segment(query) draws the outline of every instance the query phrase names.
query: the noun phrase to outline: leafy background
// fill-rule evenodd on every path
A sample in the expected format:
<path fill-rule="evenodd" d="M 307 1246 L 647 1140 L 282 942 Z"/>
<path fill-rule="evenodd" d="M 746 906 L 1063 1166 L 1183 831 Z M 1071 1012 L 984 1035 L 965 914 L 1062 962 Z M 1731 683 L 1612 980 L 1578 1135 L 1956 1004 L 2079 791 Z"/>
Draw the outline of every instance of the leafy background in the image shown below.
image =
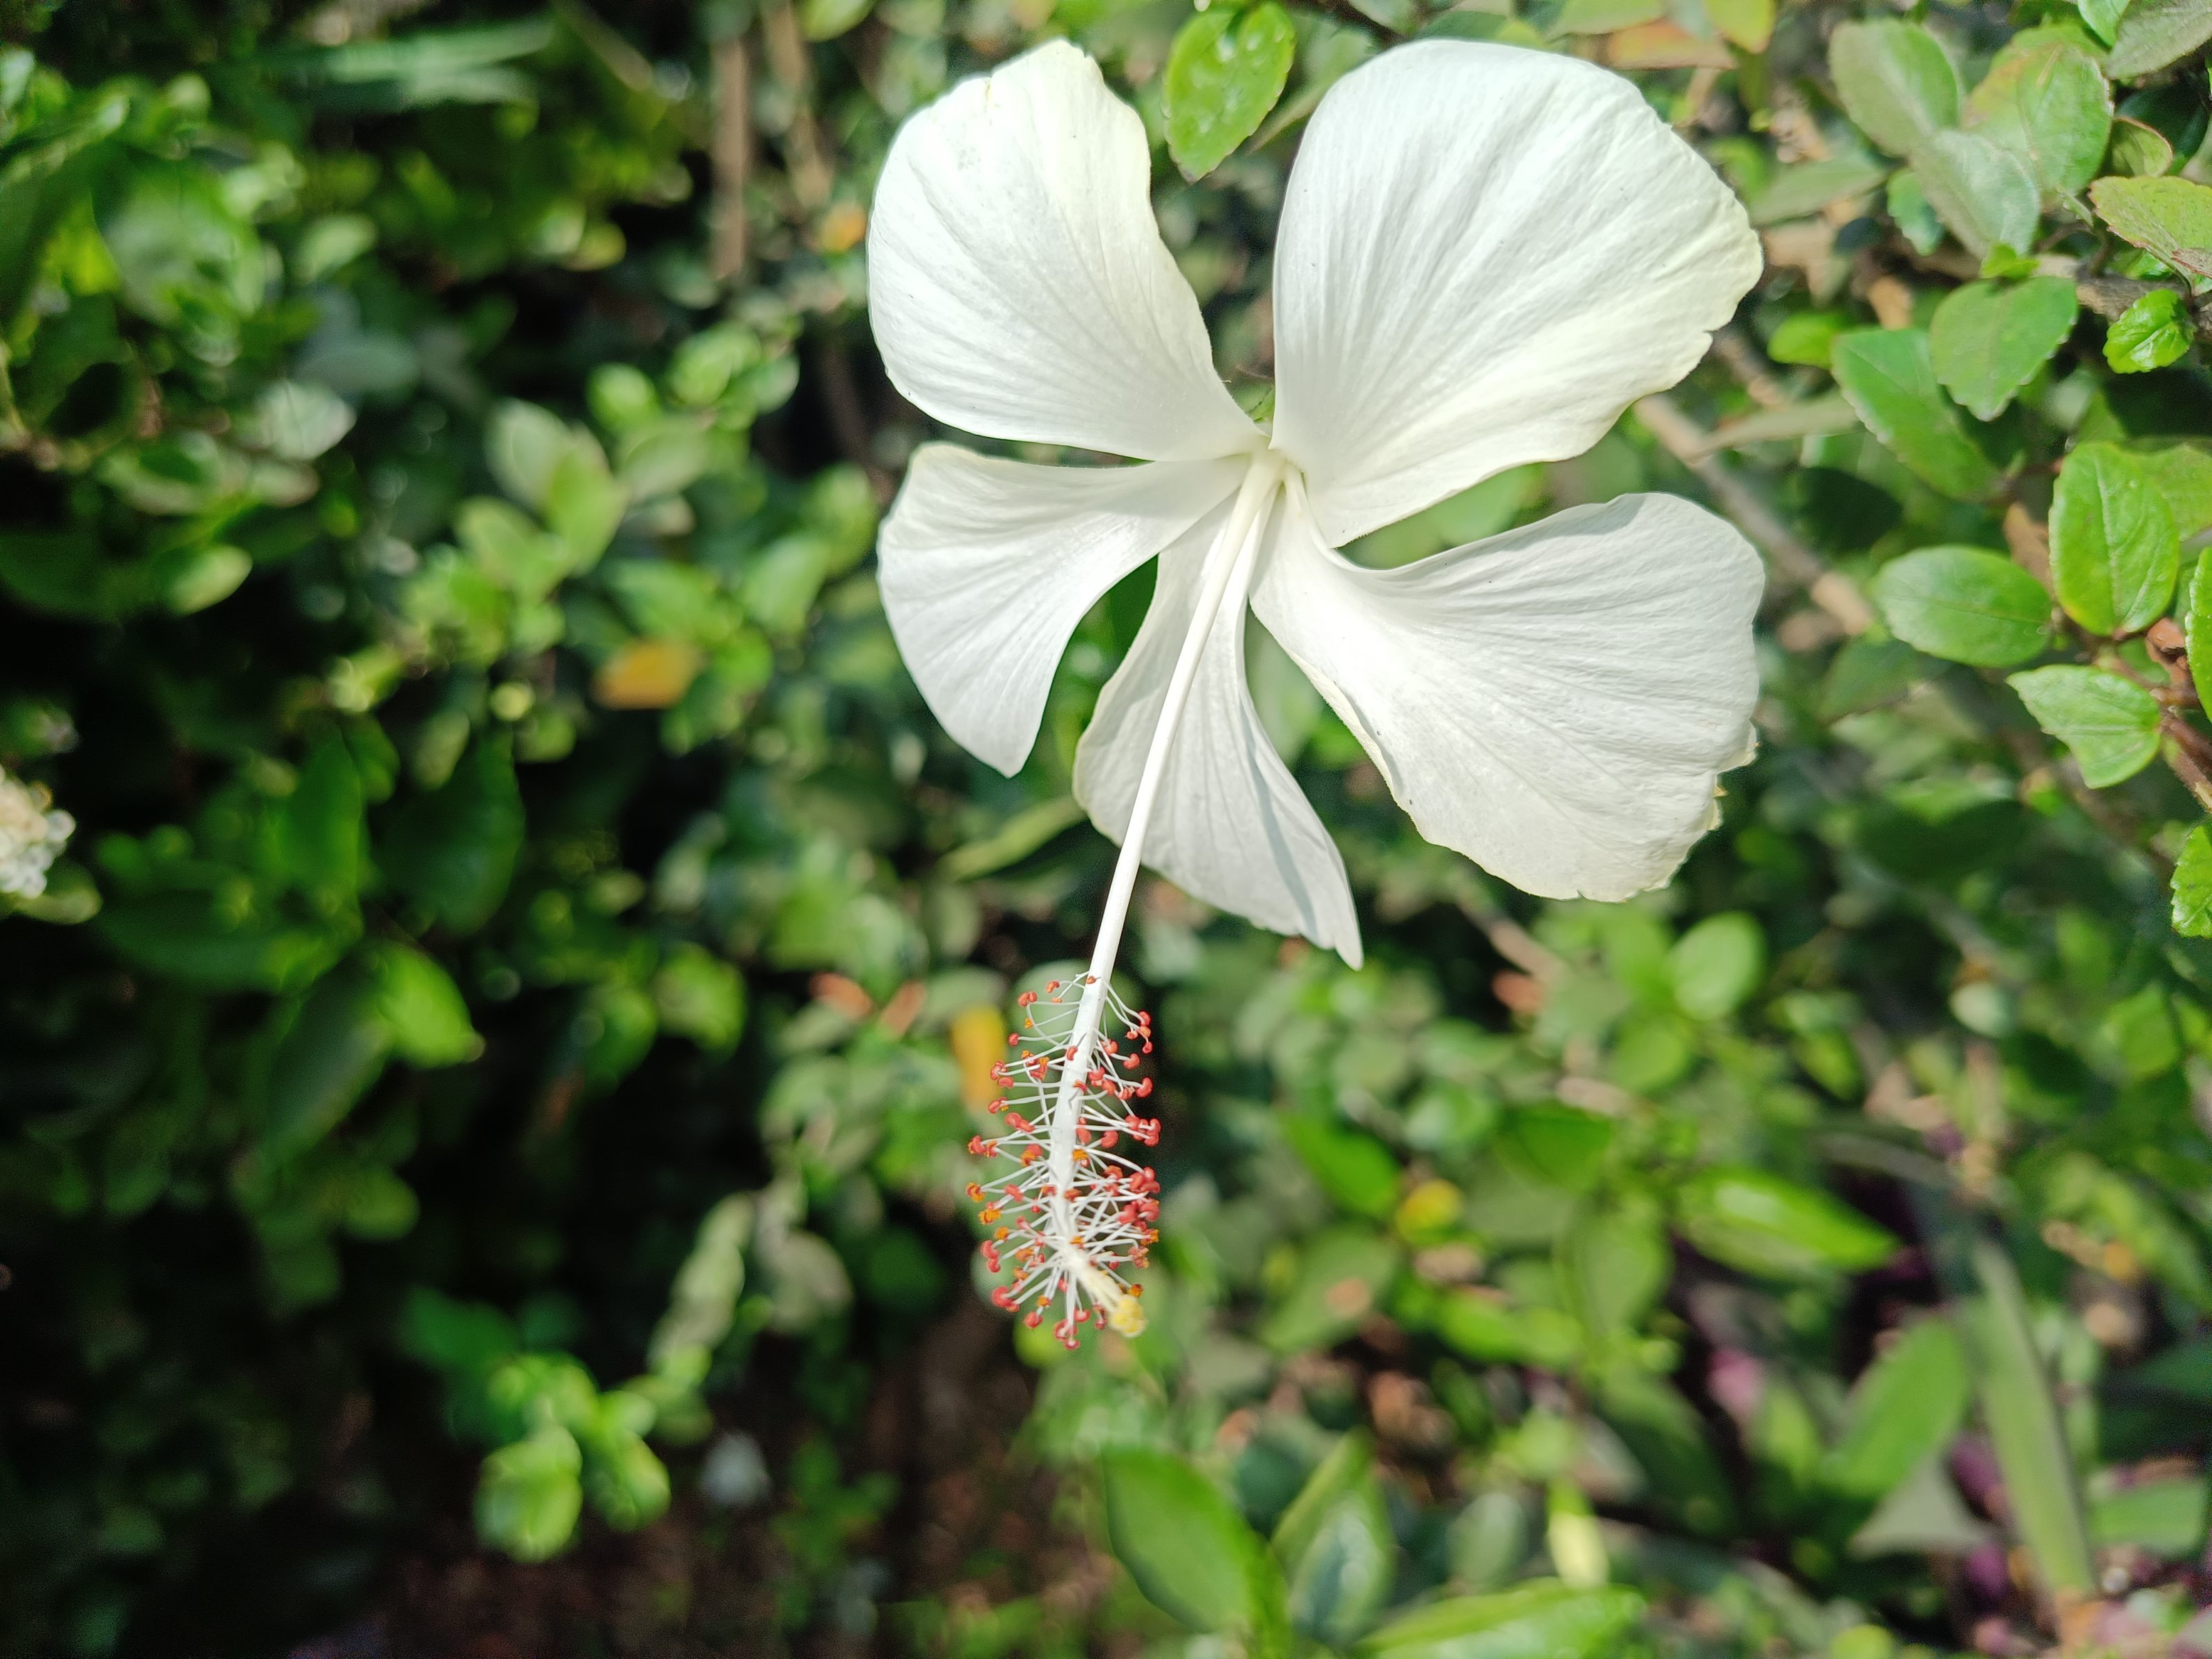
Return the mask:
<path fill-rule="evenodd" d="M 1724 0 L 1183 6 L 1103 0 L 641 0 L 623 9 L 400 0 L 0 3 L 0 760 L 77 823 L 44 894 L 0 901 L 0 1643 L 22 1655 L 321 1654 L 1358 1653 L 1407 1659 L 1652 1655 L 2212 1654 L 2204 1454 L 2212 1388 L 2212 749 L 2194 674 L 2212 669 L 2212 423 L 2197 292 L 2212 273 L 2205 0 L 1887 8 Z M 1065 1357 L 984 1307 L 957 1194 L 1012 996 L 1085 944 L 1109 854 L 1067 799 L 1073 738 L 1143 611 L 1140 575 L 1083 624 L 1028 770 L 1002 781 L 939 734 L 898 665 L 869 562 L 876 519 L 925 423 L 883 383 L 863 314 L 868 192 L 896 124 L 949 82 L 1054 33 L 1098 54 L 1159 143 L 1157 209 L 1242 397 L 1264 388 L 1271 226 L 1301 123 L 1331 81 L 1394 39 L 1433 33 L 1587 55 L 1629 73 L 1747 200 L 1770 268 L 1704 368 L 1577 459 L 1499 477 L 1358 549 L 1389 564 L 1631 489 L 1680 490 L 1730 514 L 1769 557 L 1759 757 L 1674 885 L 1627 906 L 1534 903 L 1417 839 L 1349 734 L 1258 635 L 1255 695 L 1346 852 L 1370 944 L 1362 972 L 1146 886 L 1129 964 L 1163 1030 L 1164 1231 L 1143 1334 Z"/>

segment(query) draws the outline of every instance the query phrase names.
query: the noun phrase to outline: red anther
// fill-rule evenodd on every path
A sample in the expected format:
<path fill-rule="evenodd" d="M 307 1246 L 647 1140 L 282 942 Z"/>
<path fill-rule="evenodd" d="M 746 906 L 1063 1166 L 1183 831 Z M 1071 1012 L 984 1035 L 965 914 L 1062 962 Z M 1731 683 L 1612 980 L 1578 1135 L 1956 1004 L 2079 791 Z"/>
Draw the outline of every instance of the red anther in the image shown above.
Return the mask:
<path fill-rule="evenodd" d="M 976 1182 L 969 1182 L 965 1189 L 966 1195 L 972 1202 L 982 1202 L 984 1196 L 984 1190 L 981 1184 Z M 971 1140 L 970 1146 L 972 1152 L 976 1142 Z"/>
<path fill-rule="evenodd" d="M 991 1153 L 991 1146 L 979 1135 L 971 1135 L 967 1149 L 970 1156 L 988 1157 Z M 971 1197 L 980 1196 L 980 1188 L 971 1184 L 969 1191 Z"/>
<path fill-rule="evenodd" d="M 1103 1150 L 1110 1150 L 1118 1143 L 1120 1131 L 1109 1128 L 1103 1133 L 1099 1142 Z"/>
<path fill-rule="evenodd" d="M 1001 1271 L 1001 1261 L 1000 1254 L 993 1243 L 986 1241 L 981 1244 L 980 1250 L 988 1270 L 994 1275 Z"/>
<path fill-rule="evenodd" d="M 1007 1311 L 1012 1311 L 1016 1304 L 1011 1291 L 1008 1287 L 1000 1286 L 993 1291 L 991 1299 L 994 1304 Z"/>
<path fill-rule="evenodd" d="M 1033 1005 L 1039 1000 L 1037 993 L 1032 991 L 1021 994 L 1018 998 L 1018 1006 L 1026 1009 Z"/>
<path fill-rule="evenodd" d="M 1018 1035 L 1010 1033 L 1006 1040 L 1008 1047 L 1018 1047 L 1020 1039 Z"/>
<path fill-rule="evenodd" d="M 1152 1092 L 1154 1080 L 1149 1076 L 1140 1080 L 1136 1088 L 1136 1096 L 1139 1098 L 1148 1097 Z"/>

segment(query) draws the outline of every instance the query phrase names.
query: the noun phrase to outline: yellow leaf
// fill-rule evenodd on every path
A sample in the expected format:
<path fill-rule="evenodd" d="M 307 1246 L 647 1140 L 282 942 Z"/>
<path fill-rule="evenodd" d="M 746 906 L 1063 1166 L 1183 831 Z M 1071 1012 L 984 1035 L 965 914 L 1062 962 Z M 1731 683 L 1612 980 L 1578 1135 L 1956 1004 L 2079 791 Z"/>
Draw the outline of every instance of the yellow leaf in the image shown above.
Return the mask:
<path fill-rule="evenodd" d="M 647 638 L 631 641 L 602 665 L 592 682 L 593 696 L 602 706 L 617 709 L 665 708 L 674 704 L 689 688 L 702 666 L 701 654 L 694 646 L 679 640 Z"/>
<path fill-rule="evenodd" d="M 1006 1054 L 1006 1027 L 996 1007 L 979 1003 L 960 1012 L 950 1022 L 950 1042 L 959 1073 L 962 1099 L 969 1109 L 982 1109 L 1000 1096 L 1000 1089 L 992 1073 Z"/>

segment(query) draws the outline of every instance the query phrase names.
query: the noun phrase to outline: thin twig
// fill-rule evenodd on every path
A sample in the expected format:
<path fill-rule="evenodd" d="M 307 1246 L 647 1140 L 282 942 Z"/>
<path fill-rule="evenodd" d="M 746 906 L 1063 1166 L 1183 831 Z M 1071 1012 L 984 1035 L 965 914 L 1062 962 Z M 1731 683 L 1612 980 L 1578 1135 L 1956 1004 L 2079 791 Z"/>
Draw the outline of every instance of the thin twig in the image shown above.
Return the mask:
<path fill-rule="evenodd" d="M 1656 441 L 1705 485 L 1727 516 L 1766 553 L 1781 577 L 1802 590 L 1849 635 L 1863 633 L 1874 620 L 1871 608 L 1850 580 L 1829 568 L 1780 518 L 1711 450 L 1709 435 L 1663 394 L 1651 394 L 1634 405 L 1638 418 Z"/>
<path fill-rule="evenodd" d="M 750 52 L 744 34 L 734 33 L 716 43 L 713 53 L 714 115 L 711 159 L 714 184 L 711 258 L 712 274 L 719 280 L 731 282 L 742 271 L 749 251 L 745 194 L 753 156 L 750 100 Z"/>

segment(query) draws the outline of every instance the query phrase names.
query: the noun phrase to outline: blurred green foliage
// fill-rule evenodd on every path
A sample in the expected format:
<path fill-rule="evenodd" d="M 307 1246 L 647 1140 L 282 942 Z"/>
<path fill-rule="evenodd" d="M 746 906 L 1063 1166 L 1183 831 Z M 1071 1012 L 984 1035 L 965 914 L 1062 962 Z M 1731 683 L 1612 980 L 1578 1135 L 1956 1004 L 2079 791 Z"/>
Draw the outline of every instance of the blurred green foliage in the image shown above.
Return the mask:
<path fill-rule="evenodd" d="M 1113 1631 L 1192 1649 L 1443 1656 L 2207 1652 L 2205 1406 L 2212 1401 L 2212 741 L 2203 723 L 2212 428 L 2196 308 L 2212 268 L 2203 5 L 2185 0 L 1959 8 L 1577 0 L 1462 9 L 828 0 L 675 6 L 193 3 L 138 8 L 0 6 L 0 768 L 49 789 L 76 836 L 40 895 L 1 899 L 0 1645 L 31 1655 L 270 1650 L 383 1604 L 390 1562 L 469 1505 L 483 1542 L 557 1574 L 579 1534 L 769 1516 L 738 1571 L 775 1585 L 763 1652 L 874 1623 L 933 1653 L 1069 1652 Z M 1165 1211 L 1145 1334 L 1066 1356 L 1021 1328 L 990 1328 L 1036 1375 L 1022 1449 L 1062 1477 L 1060 1522 L 1121 1560 L 1125 1578 L 1008 1579 L 998 1543 L 927 1582 L 859 1425 L 973 1298 L 957 1198 L 1011 996 L 1085 945 L 1108 854 L 1066 799 L 1074 738 L 1143 611 L 1141 575 L 1083 625 L 1027 771 L 1003 781 L 937 733 L 897 663 L 867 562 L 877 515 L 921 428 L 866 353 L 863 240 L 872 178 L 896 122 L 954 79 L 1056 32 L 1098 53 L 1160 144 L 1159 218 L 1243 391 L 1267 376 L 1266 249 L 1299 125 L 1334 77 L 1419 32 L 1589 53 L 1633 74 L 1747 199 L 1771 268 L 1706 368 L 1578 459 L 1496 478 L 1356 550 L 1390 563 L 1644 487 L 1705 496 L 1770 555 L 1759 761 L 1729 779 L 1723 822 L 1670 889 L 1624 906 L 1533 903 L 1416 837 L 1348 732 L 1256 633 L 1254 695 L 1346 854 L 1370 946 L 1360 972 L 1146 888 L 1130 968 L 1158 1017 Z M 665 1651 L 680 1606 L 622 1647 Z"/>

